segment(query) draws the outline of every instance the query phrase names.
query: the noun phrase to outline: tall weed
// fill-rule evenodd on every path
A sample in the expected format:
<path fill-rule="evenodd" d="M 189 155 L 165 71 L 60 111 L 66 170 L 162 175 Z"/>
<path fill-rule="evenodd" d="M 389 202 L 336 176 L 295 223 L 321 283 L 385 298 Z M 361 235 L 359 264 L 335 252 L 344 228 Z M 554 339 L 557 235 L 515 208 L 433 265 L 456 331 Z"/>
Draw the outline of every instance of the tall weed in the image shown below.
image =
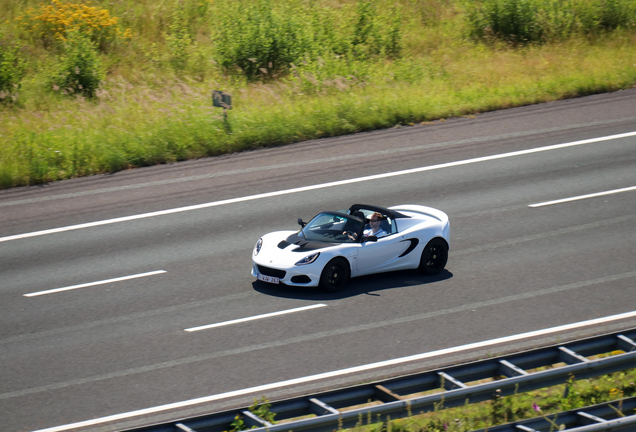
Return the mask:
<path fill-rule="evenodd" d="M 5 38 L 0 34 L 0 102 L 11 102 L 16 94 L 20 87 L 21 81 L 24 77 L 26 73 L 26 61 L 22 53 L 21 44 L 17 41 L 13 39 Z"/>
<path fill-rule="evenodd" d="M 192 38 L 188 23 L 188 17 L 184 5 L 179 5 L 176 9 L 173 15 L 173 20 L 165 37 L 170 53 L 170 62 L 176 71 L 185 69 L 189 56 L 190 48 L 195 46 L 196 42 Z"/>

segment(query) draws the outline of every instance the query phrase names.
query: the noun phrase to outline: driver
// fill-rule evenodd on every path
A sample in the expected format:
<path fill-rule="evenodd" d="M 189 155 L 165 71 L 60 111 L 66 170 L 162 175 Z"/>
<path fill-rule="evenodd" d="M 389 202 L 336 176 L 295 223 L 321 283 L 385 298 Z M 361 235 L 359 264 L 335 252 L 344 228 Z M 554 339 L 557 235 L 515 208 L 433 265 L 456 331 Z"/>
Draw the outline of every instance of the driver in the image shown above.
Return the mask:
<path fill-rule="evenodd" d="M 379 238 L 388 234 L 388 233 L 381 228 L 382 215 L 378 212 L 374 212 L 371 216 L 369 223 L 369 227 L 363 231 L 363 237 L 375 236 Z M 342 233 L 346 235 L 351 239 L 355 241 L 357 237 L 357 234 L 350 232 L 346 231 Z"/>
<path fill-rule="evenodd" d="M 372 236 L 381 237 L 389 234 L 381 228 L 382 215 L 378 212 L 374 212 L 371 216 L 369 223 L 369 228 L 364 230 L 363 235 L 365 237 Z"/>

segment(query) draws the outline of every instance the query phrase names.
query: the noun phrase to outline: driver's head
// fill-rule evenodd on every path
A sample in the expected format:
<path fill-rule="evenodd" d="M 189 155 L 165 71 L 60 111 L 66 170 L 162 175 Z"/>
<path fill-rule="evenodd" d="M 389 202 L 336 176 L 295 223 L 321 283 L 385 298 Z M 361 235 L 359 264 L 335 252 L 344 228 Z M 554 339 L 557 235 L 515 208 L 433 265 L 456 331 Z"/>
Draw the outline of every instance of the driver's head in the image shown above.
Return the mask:
<path fill-rule="evenodd" d="M 378 212 L 374 212 L 371 216 L 370 218 L 370 222 L 371 226 L 378 226 L 382 219 L 382 215 Z"/>

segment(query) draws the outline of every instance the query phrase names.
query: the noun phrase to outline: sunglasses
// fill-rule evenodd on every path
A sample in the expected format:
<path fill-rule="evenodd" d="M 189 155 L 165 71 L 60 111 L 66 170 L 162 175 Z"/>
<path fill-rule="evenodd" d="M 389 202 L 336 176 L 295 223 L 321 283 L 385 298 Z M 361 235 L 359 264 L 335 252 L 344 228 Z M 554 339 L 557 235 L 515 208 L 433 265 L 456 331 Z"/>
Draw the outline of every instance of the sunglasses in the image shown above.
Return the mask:
<path fill-rule="evenodd" d="M 375 219 L 371 219 L 370 222 L 381 222 L 381 221 L 377 219 L 373 220 Z"/>

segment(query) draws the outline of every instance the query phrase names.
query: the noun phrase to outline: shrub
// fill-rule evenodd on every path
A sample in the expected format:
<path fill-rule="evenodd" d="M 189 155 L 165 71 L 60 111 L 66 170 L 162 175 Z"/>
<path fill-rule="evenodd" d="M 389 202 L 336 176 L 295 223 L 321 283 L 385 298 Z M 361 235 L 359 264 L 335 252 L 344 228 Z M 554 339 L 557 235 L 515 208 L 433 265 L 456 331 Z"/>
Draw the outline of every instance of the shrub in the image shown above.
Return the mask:
<path fill-rule="evenodd" d="M 317 42 L 313 36 L 311 25 L 305 25 L 311 21 L 303 11 L 296 7 L 299 3 L 293 2 L 274 10 L 271 0 L 238 1 L 233 0 L 221 0 L 217 4 L 221 13 L 214 29 L 214 36 L 216 47 L 215 59 L 225 70 L 231 70 L 237 67 L 250 79 L 278 73 L 293 63 L 302 60 L 304 55 L 313 51 Z"/>
<path fill-rule="evenodd" d="M 581 30 L 588 34 L 594 34 L 603 31 L 611 31 L 620 28 L 634 27 L 636 24 L 636 3 L 630 0 L 589 0 L 585 2 L 580 0 L 575 3 L 576 13 L 579 19 Z"/>
<path fill-rule="evenodd" d="M 5 39 L 0 36 L 0 102 L 12 101 L 12 98 L 20 87 L 20 83 L 26 72 L 26 62 L 21 53 L 21 46 L 13 40 Z"/>
<path fill-rule="evenodd" d="M 273 77 L 303 62 L 336 56 L 367 59 L 371 56 L 398 56 L 401 48 L 401 27 L 397 8 L 393 7 L 385 14 L 380 13 L 383 9 L 372 0 L 359 0 L 354 13 L 343 16 L 342 12 L 318 6 L 312 2 L 308 5 L 300 0 L 292 0 L 288 2 L 273 2 L 269 0 L 220 0 L 215 3 L 217 19 L 214 23 L 213 38 L 215 45 L 215 58 L 225 71 L 239 70 L 250 79 Z"/>
<path fill-rule="evenodd" d="M 384 16 L 378 12 L 379 6 L 377 2 L 372 0 L 361 0 L 357 2 L 356 17 L 351 45 L 352 50 L 360 56 L 376 55 L 395 56 L 399 55 L 401 42 L 401 21 L 399 17 L 398 9 L 394 6 L 390 9 L 388 15 Z"/>
<path fill-rule="evenodd" d="M 81 3 L 64 3 L 59 0 L 52 0 L 51 4 L 47 5 L 41 4 L 38 10 L 30 8 L 26 11 L 25 15 L 18 18 L 22 25 L 44 42 L 47 46 L 66 41 L 70 33 L 82 33 L 91 39 L 104 52 L 108 44 L 118 39 L 129 39 L 131 35 L 130 29 L 123 31 L 118 27 L 118 18 L 111 16 L 109 11 Z"/>
<path fill-rule="evenodd" d="M 537 2 L 532 0 L 485 0 L 472 6 L 469 15 L 471 27 L 471 35 L 476 38 L 482 39 L 497 38 L 515 44 L 531 42 L 540 40 L 541 32 L 537 22 Z"/>
<path fill-rule="evenodd" d="M 592 35 L 621 28 L 636 27 L 636 3 L 632 0 L 481 0 L 472 2 L 466 2 L 470 33 L 473 38 L 485 40 L 499 39 L 516 45 L 562 39 L 577 34 Z"/>
<path fill-rule="evenodd" d="M 67 38 L 63 45 L 64 53 L 60 58 L 53 72 L 50 84 L 54 90 L 60 91 L 70 94 L 79 94 L 90 98 L 94 97 L 99 86 L 104 77 L 104 73 L 101 61 L 94 45 L 88 37 L 78 32 L 72 32 L 67 35 Z"/>

